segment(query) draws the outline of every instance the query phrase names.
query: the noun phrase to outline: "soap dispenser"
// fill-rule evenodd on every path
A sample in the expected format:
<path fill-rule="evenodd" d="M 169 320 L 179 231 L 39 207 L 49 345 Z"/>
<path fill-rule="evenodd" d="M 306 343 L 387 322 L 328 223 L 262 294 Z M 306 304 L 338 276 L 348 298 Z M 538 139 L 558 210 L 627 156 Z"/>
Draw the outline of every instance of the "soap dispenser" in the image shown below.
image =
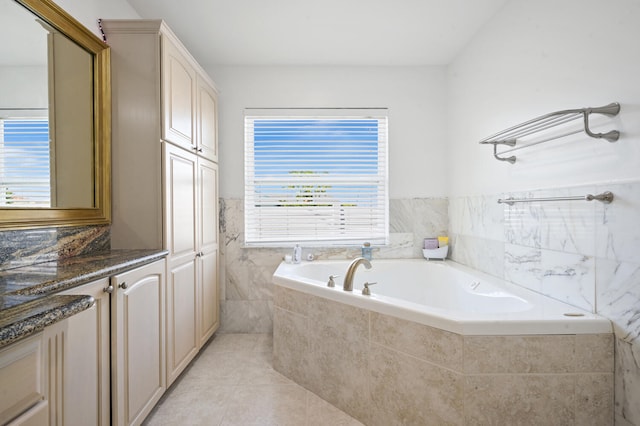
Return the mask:
<path fill-rule="evenodd" d="M 364 242 L 361 248 L 361 256 L 366 259 L 370 261 L 372 260 L 372 248 L 369 242 Z"/>
<path fill-rule="evenodd" d="M 302 256 L 302 249 L 299 245 L 297 243 L 293 250 L 292 261 L 295 264 L 297 264 L 301 262 Z"/>

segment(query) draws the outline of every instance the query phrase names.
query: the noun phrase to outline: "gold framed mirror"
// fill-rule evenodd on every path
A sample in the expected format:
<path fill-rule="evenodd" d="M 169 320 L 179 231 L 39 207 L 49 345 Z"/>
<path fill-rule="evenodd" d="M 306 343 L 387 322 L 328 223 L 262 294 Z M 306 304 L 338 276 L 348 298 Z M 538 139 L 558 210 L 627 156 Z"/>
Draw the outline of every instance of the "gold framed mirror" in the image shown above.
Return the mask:
<path fill-rule="evenodd" d="M 48 143 L 55 148 L 49 148 L 50 166 L 46 173 L 50 175 L 48 203 L 30 205 L 26 202 L 7 202 L 7 192 L 16 200 L 22 198 L 15 195 L 16 191 L 5 190 L 4 203 L 0 203 L 0 230 L 58 226 L 80 226 L 110 223 L 111 214 L 110 185 L 111 92 L 110 85 L 110 51 L 108 45 L 50 0 L 14 0 L 18 7 L 24 7 L 24 12 L 33 14 L 32 18 L 47 36 L 48 104 L 46 110 L 49 139 Z M 85 68 L 76 66 L 70 57 L 79 57 Z M 87 93 L 81 102 L 76 102 L 80 93 Z M 82 187 L 81 196 L 75 195 L 76 187 Z M 11 40 L 12 34 L 2 34 L 6 40 Z M 0 167 L 5 160 L 0 154 Z M 80 152 L 86 158 L 80 160 Z"/>

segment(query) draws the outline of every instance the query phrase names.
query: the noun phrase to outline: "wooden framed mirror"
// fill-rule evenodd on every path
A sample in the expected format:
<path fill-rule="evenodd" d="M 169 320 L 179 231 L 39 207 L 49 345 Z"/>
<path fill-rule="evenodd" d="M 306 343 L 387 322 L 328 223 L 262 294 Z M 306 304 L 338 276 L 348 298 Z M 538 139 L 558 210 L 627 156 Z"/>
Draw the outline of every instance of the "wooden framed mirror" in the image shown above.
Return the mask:
<path fill-rule="evenodd" d="M 12 21 L 0 26 L 0 34 L 17 53 L 18 61 L 25 61 L 16 65 L 7 60 L 12 55 L 0 50 L 0 74 L 5 83 L 0 89 L 0 230 L 58 226 L 78 226 L 110 223 L 111 213 L 110 186 L 111 95 L 110 90 L 110 51 L 108 45 L 50 0 L 11 0 L 4 7 L 13 7 L 1 17 Z M 44 156 L 38 164 L 17 141 L 21 137 L 33 146 L 32 137 L 22 137 L 23 127 L 33 127 L 33 116 L 39 116 L 46 129 L 40 149 Z M 36 44 L 43 42 L 45 51 L 42 65 L 32 66 L 27 58 L 31 52 L 31 35 L 22 35 L 24 27 L 33 27 Z M 30 80 L 30 75 L 43 75 L 37 69 L 44 66 L 45 94 L 29 95 L 39 101 L 23 104 L 21 95 L 27 96 L 38 83 Z M 29 124 L 25 126 L 15 119 L 6 117 L 24 117 Z M 7 75 L 18 75 L 18 83 L 11 82 Z M 15 11 L 16 17 L 9 18 Z M 40 102 L 39 107 L 31 105 Z"/>

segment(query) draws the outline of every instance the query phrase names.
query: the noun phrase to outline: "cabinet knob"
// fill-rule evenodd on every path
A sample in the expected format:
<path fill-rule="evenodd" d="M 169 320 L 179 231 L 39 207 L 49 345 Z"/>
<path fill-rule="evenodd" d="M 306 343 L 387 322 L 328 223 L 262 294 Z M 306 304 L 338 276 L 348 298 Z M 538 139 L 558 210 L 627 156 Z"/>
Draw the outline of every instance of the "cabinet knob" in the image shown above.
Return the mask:
<path fill-rule="evenodd" d="M 203 148 L 198 148 L 197 151 L 199 152 L 203 152 Z"/>
<path fill-rule="evenodd" d="M 126 289 L 128 286 L 126 282 L 124 282 L 120 284 L 119 287 L 123 289 Z"/>
<path fill-rule="evenodd" d="M 103 288 L 103 292 L 110 293 L 112 293 L 114 289 L 113 285 L 109 285 L 108 287 Z"/>

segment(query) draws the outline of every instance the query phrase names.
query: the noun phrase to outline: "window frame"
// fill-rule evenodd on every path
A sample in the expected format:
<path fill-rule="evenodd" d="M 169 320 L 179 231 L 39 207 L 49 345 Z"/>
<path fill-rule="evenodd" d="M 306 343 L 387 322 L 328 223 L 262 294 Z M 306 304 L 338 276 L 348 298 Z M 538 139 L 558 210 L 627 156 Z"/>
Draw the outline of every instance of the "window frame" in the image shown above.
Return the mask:
<path fill-rule="evenodd" d="M 389 143 L 388 128 L 389 112 L 387 108 L 275 108 L 263 109 L 247 108 L 244 112 L 245 161 L 244 236 L 243 242 L 246 247 L 289 247 L 295 243 L 307 246 L 348 246 L 359 245 L 366 241 L 379 246 L 389 245 L 389 167 L 388 160 Z M 359 175 L 354 172 L 351 180 L 344 175 L 301 176 L 295 174 L 297 169 L 302 175 L 304 167 L 295 167 L 289 171 L 291 178 L 280 176 L 276 179 L 281 185 L 284 178 L 290 187 L 302 187 L 306 184 L 310 186 L 309 179 L 318 186 L 335 177 L 338 187 L 354 190 L 357 186 L 367 185 L 371 188 L 375 188 L 375 196 L 371 195 L 365 201 L 374 200 L 369 207 L 353 208 L 347 204 L 334 200 L 333 205 L 325 204 L 313 205 L 309 207 L 304 205 L 258 206 L 260 198 L 255 189 L 262 181 L 256 175 L 254 128 L 255 120 L 290 120 L 377 120 L 376 161 L 376 174 L 363 173 Z M 320 233 L 333 228 L 334 235 L 319 238 L 317 232 L 313 235 L 288 234 L 283 239 L 271 238 L 256 234 L 262 226 L 253 226 L 257 212 L 262 208 L 265 213 L 267 208 L 288 209 L 286 217 L 297 224 L 309 217 L 329 223 L 333 220 L 334 225 L 326 225 Z M 342 226 L 350 220 L 344 217 L 356 217 L 362 221 L 367 209 L 371 211 L 369 220 L 373 225 L 373 231 L 367 235 L 354 233 L 353 228 L 343 228 L 339 233 L 334 223 L 342 218 Z M 311 202 L 320 203 L 314 194 Z M 362 229 L 363 225 L 359 225 L 354 229 Z M 303 217 L 296 219 L 298 212 Z M 341 204 L 337 211 L 336 204 Z"/>

